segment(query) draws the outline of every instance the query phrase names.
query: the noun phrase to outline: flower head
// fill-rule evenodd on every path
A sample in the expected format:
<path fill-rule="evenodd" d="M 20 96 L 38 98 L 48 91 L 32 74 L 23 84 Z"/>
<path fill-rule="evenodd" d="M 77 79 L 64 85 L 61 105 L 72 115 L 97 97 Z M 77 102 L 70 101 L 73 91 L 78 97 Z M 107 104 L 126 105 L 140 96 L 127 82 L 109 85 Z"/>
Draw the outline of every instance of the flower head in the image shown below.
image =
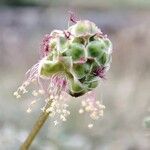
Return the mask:
<path fill-rule="evenodd" d="M 98 85 L 101 79 L 105 78 L 105 74 L 109 68 L 111 61 L 112 45 L 110 40 L 101 31 L 94 23 L 87 20 L 75 20 L 72 13 L 70 19 L 74 24 L 67 29 L 63 31 L 59 30 L 53 30 L 50 34 L 46 34 L 43 40 L 41 47 L 42 52 L 43 56 L 41 60 L 30 69 L 27 73 L 27 79 L 18 89 L 14 94 L 17 98 L 21 98 L 21 93 L 25 93 L 27 92 L 26 88 L 29 84 L 36 81 L 38 85 L 38 89 L 33 91 L 32 95 L 36 97 L 39 95 L 44 95 L 47 104 L 53 98 L 52 106 L 49 108 L 42 107 L 42 111 L 52 112 L 50 116 L 56 116 L 56 114 L 59 114 L 59 119 L 66 122 L 66 117 L 71 113 L 67 109 L 67 99 L 63 97 L 67 95 L 67 94 L 73 97 L 78 97 L 84 95 L 88 95 L 87 100 L 82 102 L 82 107 L 79 111 L 80 114 L 86 111 L 90 113 L 90 117 L 95 120 L 102 116 L 104 107 L 99 101 L 95 100 L 95 96 L 89 96 L 89 95 Z M 29 107 L 28 112 L 32 111 Z M 89 128 L 93 127 L 90 123 Z M 57 124 L 57 120 L 55 120 L 55 124 Z M 29 106 L 33 105 L 33 103 Z"/>

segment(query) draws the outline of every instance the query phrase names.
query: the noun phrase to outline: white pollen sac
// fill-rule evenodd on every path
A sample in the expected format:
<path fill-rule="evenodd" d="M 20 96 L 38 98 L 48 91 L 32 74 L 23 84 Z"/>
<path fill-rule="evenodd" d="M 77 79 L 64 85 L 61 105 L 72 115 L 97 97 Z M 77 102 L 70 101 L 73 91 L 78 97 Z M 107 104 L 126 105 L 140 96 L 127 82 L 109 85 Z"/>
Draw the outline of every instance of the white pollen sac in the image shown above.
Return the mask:
<path fill-rule="evenodd" d="M 29 113 L 31 112 L 31 108 L 28 108 L 26 112 Z"/>
<path fill-rule="evenodd" d="M 38 77 L 38 74 L 34 74 L 34 77 Z"/>
<path fill-rule="evenodd" d="M 68 112 L 66 111 L 68 110 L 64 109 L 61 111 L 65 114 Z"/>
<path fill-rule="evenodd" d="M 86 102 L 84 101 L 82 101 L 82 106 L 85 107 L 86 106 Z"/>
<path fill-rule="evenodd" d="M 34 90 L 32 93 L 32 95 L 36 97 L 37 95 L 38 97 L 38 93 Z"/>
<path fill-rule="evenodd" d="M 96 112 L 92 112 L 94 113 L 90 114 L 90 117 L 94 120 L 98 120 L 99 118 L 98 114 Z"/>
<path fill-rule="evenodd" d="M 57 113 L 61 113 L 61 110 L 59 109 L 57 109 Z"/>
<path fill-rule="evenodd" d="M 92 109 L 90 108 L 92 107 L 88 106 L 84 108 L 86 109 L 85 110 L 88 112 Z"/>
<path fill-rule="evenodd" d="M 31 82 L 35 82 L 36 80 L 37 79 L 32 79 Z"/>
<path fill-rule="evenodd" d="M 101 109 L 105 109 L 105 106 L 101 104 L 100 107 Z"/>
<path fill-rule="evenodd" d="M 20 91 L 24 91 L 25 87 L 24 89 L 24 86 L 20 86 L 19 89 Z"/>
<path fill-rule="evenodd" d="M 28 92 L 25 88 L 23 91 L 23 94 L 28 93 Z"/>
<path fill-rule="evenodd" d="M 45 107 L 42 107 L 41 110 L 42 111 L 44 112 L 45 111 Z"/>
<path fill-rule="evenodd" d="M 62 115 L 60 115 L 60 119 L 63 121 L 66 121 L 66 118 Z"/>
<path fill-rule="evenodd" d="M 59 124 L 60 123 L 56 120 L 55 119 L 54 124 L 55 126 Z"/>
<path fill-rule="evenodd" d="M 66 108 L 70 105 L 67 104 L 64 104 L 63 107 Z"/>
<path fill-rule="evenodd" d="M 70 115 L 70 111 L 65 112 L 68 114 L 66 115 Z"/>
<path fill-rule="evenodd" d="M 18 95 L 18 92 L 14 92 L 13 95 L 16 96 Z"/>
<path fill-rule="evenodd" d="M 38 93 L 42 95 L 45 94 L 44 90 L 39 90 Z"/>
<path fill-rule="evenodd" d="M 53 118 L 55 116 L 55 112 L 53 112 L 48 115 Z"/>
<path fill-rule="evenodd" d="M 22 97 L 19 95 L 16 96 L 17 100 L 18 99 Z"/>
<path fill-rule="evenodd" d="M 50 108 L 46 109 L 47 114 L 48 113 L 53 111 L 53 107 L 48 107 Z"/>
<path fill-rule="evenodd" d="M 90 128 L 90 130 L 93 126 L 93 124 L 88 124 L 88 128 Z"/>
<path fill-rule="evenodd" d="M 23 84 L 25 87 L 29 85 L 30 83 L 27 81 L 26 80 Z"/>
<path fill-rule="evenodd" d="M 56 101 L 54 101 L 51 103 L 51 107 L 55 107 L 57 105 Z"/>
<path fill-rule="evenodd" d="M 100 105 L 100 101 L 96 101 L 96 104 L 99 105 Z"/>
<path fill-rule="evenodd" d="M 58 95 L 57 95 L 53 98 L 57 100 L 59 97 Z"/>
<path fill-rule="evenodd" d="M 59 98 L 61 101 L 63 98 L 61 94 Z"/>
<path fill-rule="evenodd" d="M 104 111 L 102 110 L 99 111 L 99 116 L 101 116 L 102 117 L 104 113 Z"/>
<path fill-rule="evenodd" d="M 36 103 L 36 100 L 34 100 L 29 104 L 32 105 Z"/>
<path fill-rule="evenodd" d="M 79 109 L 79 114 L 83 114 L 84 112 L 84 110 L 83 109 Z"/>
<path fill-rule="evenodd" d="M 66 120 L 66 118 L 64 118 L 61 120 L 65 122 Z"/>
<path fill-rule="evenodd" d="M 53 99 L 55 97 L 52 95 L 51 94 L 50 99 Z"/>

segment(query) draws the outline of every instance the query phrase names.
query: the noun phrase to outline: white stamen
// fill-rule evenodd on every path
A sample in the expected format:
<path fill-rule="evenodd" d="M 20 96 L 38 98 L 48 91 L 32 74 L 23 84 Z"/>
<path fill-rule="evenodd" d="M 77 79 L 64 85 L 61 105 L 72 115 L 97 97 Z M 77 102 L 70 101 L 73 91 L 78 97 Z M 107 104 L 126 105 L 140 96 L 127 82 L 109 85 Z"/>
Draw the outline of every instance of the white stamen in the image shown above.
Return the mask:
<path fill-rule="evenodd" d="M 93 126 L 93 124 L 89 124 L 88 127 L 88 128 L 92 128 Z"/>
<path fill-rule="evenodd" d="M 45 107 L 43 107 L 40 109 L 44 112 L 45 111 Z"/>
<path fill-rule="evenodd" d="M 50 99 L 53 99 L 55 97 L 52 95 L 51 94 Z"/>
<path fill-rule="evenodd" d="M 79 114 L 81 114 L 85 112 L 83 111 L 85 110 L 81 109 L 79 110 Z"/>
<path fill-rule="evenodd" d="M 63 121 L 66 121 L 66 118 L 62 115 L 60 115 L 60 119 Z"/>
<path fill-rule="evenodd" d="M 82 101 L 82 105 L 83 107 L 86 106 L 86 102 L 84 101 Z"/>
<path fill-rule="evenodd" d="M 50 108 L 46 109 L 47 114 L 48 113 L 53 111 L 53 107 L 48 107 Z"/>
<path fill-rule="evenodd" d="M 39 94 L 43 95 L 45 93 L 44 90 L 39 90 L 39 92 L 38 90 Z"/>
<path fill-rule="evenodd" d="M 32 93 L 32 95 L 36 97 L 37 95 L 38 97 L 38 93 L 34 90 Z"/>
<path fill-rule="evenodd" d="M 14 94 L 12 95 L 17 96 L 18 94 L 18 92 L 14 92 Z"/>
<path fill-rule="evenodd" d="M 56 120 L 55 119 L 54 124 L 55 126 L 59 124 L 60 123 Z"/>
<path fill-rule="evenodd" d="M 27 111 L 27 113 L 30 113 L 31 112 L 31 108 L 28 108 Z"/>
<path fill-rule="evenodd" d="M 34 100 L 29 104 L 32 105 L 36 103 L 36 100 Z"/>
<path fill-rule="evenodd" d="M 27 81 L 26 80 L 23 84 L 24 86 L 28 86 L 30 83 Z"/>
<path fill-rule="evenodd" d="M 22 97 L 19 95 L 16 96 L 17 100 L 18 99 Z"/>

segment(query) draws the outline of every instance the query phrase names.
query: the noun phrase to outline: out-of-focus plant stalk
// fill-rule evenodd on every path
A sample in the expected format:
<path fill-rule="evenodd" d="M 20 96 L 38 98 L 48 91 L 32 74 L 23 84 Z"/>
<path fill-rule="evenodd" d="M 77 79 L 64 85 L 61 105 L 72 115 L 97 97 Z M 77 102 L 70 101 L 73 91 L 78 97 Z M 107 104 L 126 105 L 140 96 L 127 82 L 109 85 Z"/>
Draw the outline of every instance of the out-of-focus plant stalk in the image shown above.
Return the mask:
<path fill-rule="evenodd" d="M 46 109 L 50 107 L 52 102 L 52 100 L 50 100 L 47 104 L 45 108 L 45 111 L 43 111 L 37 120 L 32 129 L 30 133 L 23 144 L 21 145 L 20 150 L 28 150 L 36 136 L 48 118 L 50 116 L 48 115 L 52 112 L 46 112 Z"/>

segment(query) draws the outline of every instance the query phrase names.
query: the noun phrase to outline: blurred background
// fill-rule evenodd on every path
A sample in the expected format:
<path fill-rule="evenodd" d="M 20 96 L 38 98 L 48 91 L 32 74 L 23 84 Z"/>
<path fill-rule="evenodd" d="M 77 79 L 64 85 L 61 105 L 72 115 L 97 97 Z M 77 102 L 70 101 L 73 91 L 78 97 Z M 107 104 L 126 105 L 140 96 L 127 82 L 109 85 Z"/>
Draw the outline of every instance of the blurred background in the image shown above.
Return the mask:
<path fill-rule="evenodd" d="M 73 99 L 70 103 L 71 116 L 69 117 L 67 122 L 61 124 L 55 127 L 50 119 L 43 128 L 31 147 L 31 150 L 150 150 L 150 131 L 144 128 L 143 123 L 143 119 L 150 114 L 150 56 L 150 0 L 78 0 L 74 1 L 68 0 L 0 0 L 0 150 L 17 150 L 28 134 L 40 112 L 40 105 L 38 104 L 33 108 L 33 112 L 27 115 L 26 111 L 27 107 L 31 100 L 28 95 L 19 101 L 13 97 L 13 93 L 22 82 L 24 78 L 24 74 L 39 58 L 39 49 L 42 38 L 46 33 L 50 33 L 52 29 L 63 29 L 67 28 L 68 16 L 68 11 L 73 10 L 80 19 L 88 19 L 96 23 L 101 29 L 112 40 L 114 48 L 112 65 L 107 77 L 97 90 L 97 98 L 101 100 L 106 107 L 103 118 L 96 123 L 92 129 L 87 128 L 89 121 L 84 115 L 79 115 L 78 110 L 81 98 L 78 100 Z"/>

